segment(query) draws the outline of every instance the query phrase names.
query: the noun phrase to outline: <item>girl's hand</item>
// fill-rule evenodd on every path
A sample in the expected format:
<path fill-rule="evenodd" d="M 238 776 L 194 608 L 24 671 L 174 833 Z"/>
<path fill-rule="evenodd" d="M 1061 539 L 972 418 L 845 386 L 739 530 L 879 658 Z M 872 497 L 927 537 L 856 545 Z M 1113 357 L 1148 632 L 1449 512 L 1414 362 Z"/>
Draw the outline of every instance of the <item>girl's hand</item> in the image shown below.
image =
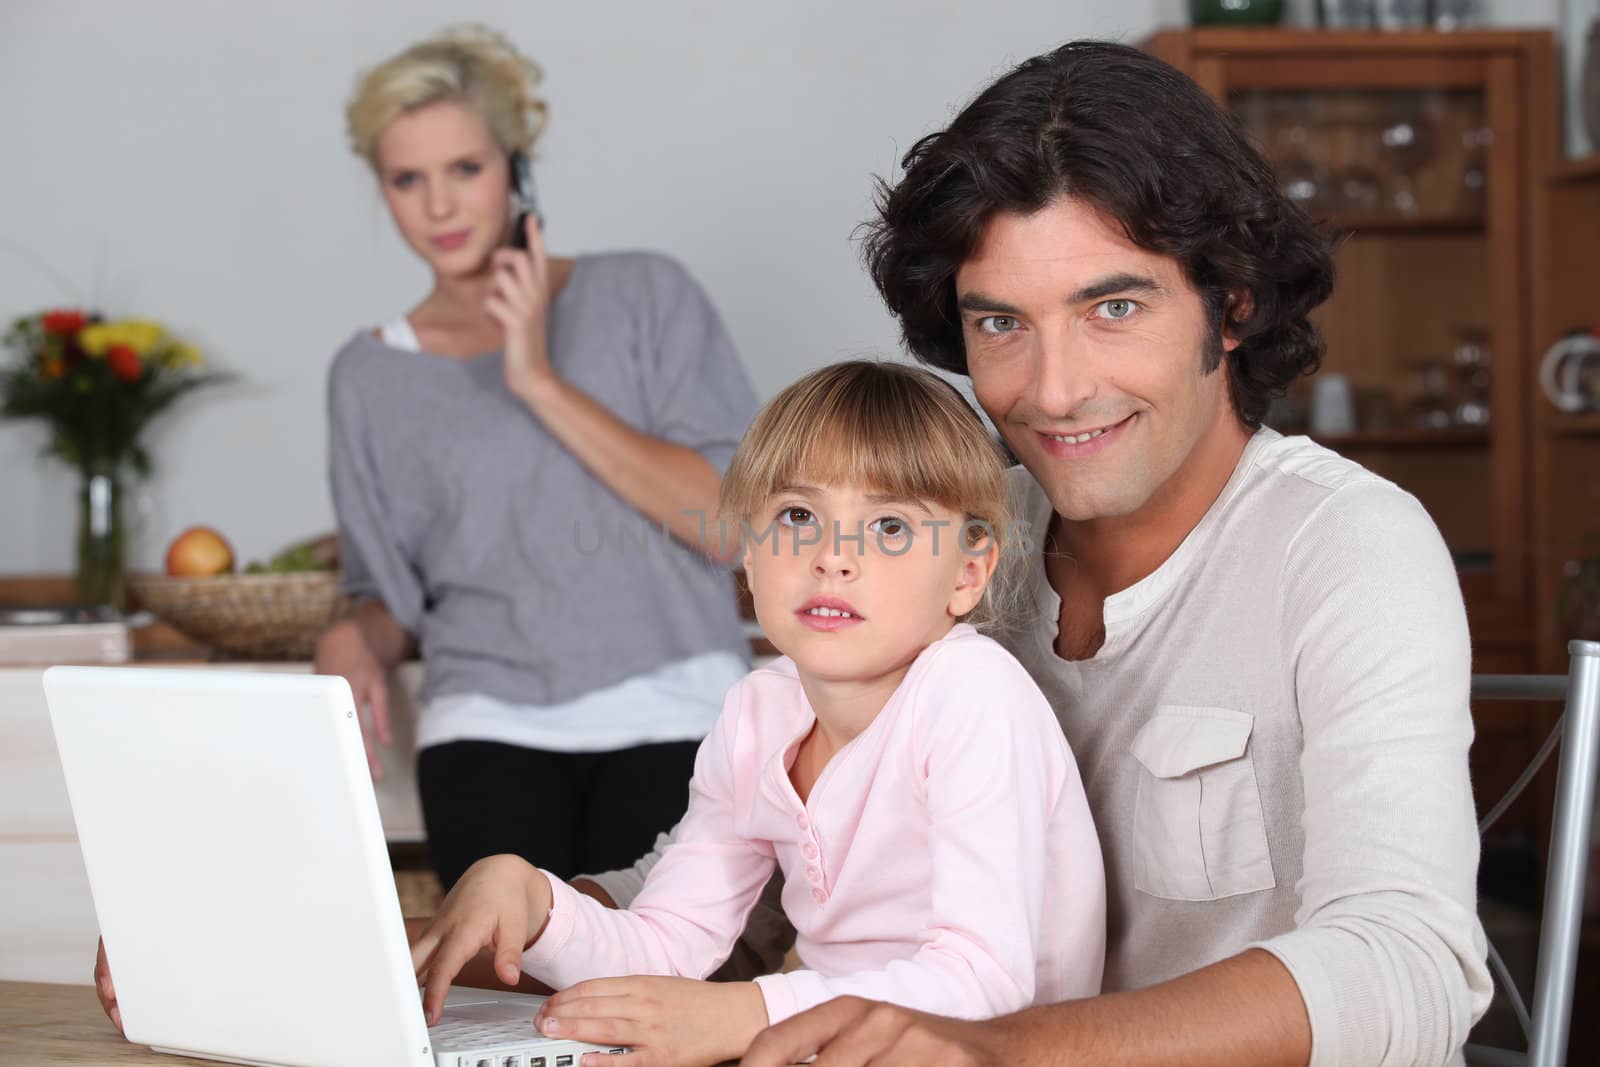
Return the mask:
<path fill-rule="evenodd" d="M 123 1027 L 115 991 L 104 947 L 103 939 L 99 939 L 94 972 L 94 980 L 97 996 L 103 1010 L 119 1031 L 123 1033 Z"/>
<path fill-rule="evenodd" d="M 507 389 L 527 403 L 534 387 L 554 376 L 549 360 L 547 338 L 547 319 L 550 277 L 547 256 L 537 218 L 530 212 L 523 221 L 528 241 L 527 251 L 503 247 L 491 255 L 492 285 L 484 307 L 502 328 L 505 340 L 504 375 Z"/>
<path fill-rule="evenodd" d="M 412 958 L 419 985 L 426 985 L 423 1008 L 429 1026 L 437 1022 L 451 982 L 482 948 L 493 948 L 495 974 L 508 985 L 515 986 L 521 973 L 521 955 L 543 929 L 551 909 L 552 891 L 547 877 L 518 856 L 498 854 L 473 863 L 447 896 L 432 923 L 411 942 Z"/>
<path fill-rule="evenodd" d="M 543 1006 L 535 1023 L 544 1036 L 632 1049 L 624 1058 L 589 1052 L 583 1058 L 582 1067 L 620 1064 L 624 1067 L 697 1067 L 741 1058 L 753 1038 L 767 1025 L 766 1007 L 759 987 L 750 982 L 716 983 L 673 977 L 622 977 L 584 981 L 552 996 Z"/>

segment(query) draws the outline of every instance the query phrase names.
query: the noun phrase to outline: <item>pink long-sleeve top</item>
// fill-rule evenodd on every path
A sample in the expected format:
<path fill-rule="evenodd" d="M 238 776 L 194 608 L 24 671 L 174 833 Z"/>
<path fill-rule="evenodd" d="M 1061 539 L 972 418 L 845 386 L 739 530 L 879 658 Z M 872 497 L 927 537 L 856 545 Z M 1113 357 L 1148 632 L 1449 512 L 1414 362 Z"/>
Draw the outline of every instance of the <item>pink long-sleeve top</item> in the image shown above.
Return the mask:
<path fill-rule="evenodd" d="M 1077 769 L 1051 708 L 1021 665 L 997 643 L 962 623 L 922 652 L 875 720 L 831 758 L 803 804 L 787 773 L 799 745 L 816 721 L 791 660 L 781 659 L 748 675 L 730 690 L 720 719 L 699 750 L 687 814 L 629 910 L 608 910 L 549 874 L 555 898 L 547 927 L 523 957 L 524 971 L 558 988 L 596 977 L 644 973 L 704 977 L 727 957 L 773 869 L 781 866 L 786 882 L 782 898 L 805 969 L 758 978 L 771 1023 L 840 995 L 855 995 L 955 1017 L 980 1018 L 1099 992 L 1105 946 L 1105 889 L 1101 852 Z"/>

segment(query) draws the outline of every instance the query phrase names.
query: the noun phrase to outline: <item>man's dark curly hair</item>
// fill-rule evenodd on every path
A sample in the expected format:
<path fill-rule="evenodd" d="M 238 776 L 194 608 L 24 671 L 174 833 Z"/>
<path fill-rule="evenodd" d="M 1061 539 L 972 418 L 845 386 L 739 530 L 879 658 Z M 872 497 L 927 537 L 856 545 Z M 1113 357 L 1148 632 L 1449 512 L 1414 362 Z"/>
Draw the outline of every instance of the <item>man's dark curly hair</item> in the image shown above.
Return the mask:
<path fill-rule="evenodd" d="M 1177 260 L 1204 302 L 1212 329 L 1205 356 L 1207 372 L 1221 359 L 1220 330 L 1225 313 L 1240 344 L 1225 358 L 1236 415 L 1249 427 L 1259 426 L 1272 400 L 1319 365 L 1323 341 L 1307 314 L 1329 296 L 1334 281 L 1329 239 L 1280 191 L 1270 168 L 1227 113 L 1187 76 L 1159 59 L 1128 46 L 1083 40 L 1025 61 L 982 92 L 945 130 L 920 139 L 903 159 L 905 174 L 896 186 L 878 181 L 878 217 L 865 225 L 864 253 L 869 271 L 891 311 L 900 319 L 905 343 L 914 356 L 937 368 L 964 374 L 968 371 L 953 278 L 995 213 L 1032 214 L 1063 196 L 1079 200 L 1119 223 L 1133 244 Z"/>

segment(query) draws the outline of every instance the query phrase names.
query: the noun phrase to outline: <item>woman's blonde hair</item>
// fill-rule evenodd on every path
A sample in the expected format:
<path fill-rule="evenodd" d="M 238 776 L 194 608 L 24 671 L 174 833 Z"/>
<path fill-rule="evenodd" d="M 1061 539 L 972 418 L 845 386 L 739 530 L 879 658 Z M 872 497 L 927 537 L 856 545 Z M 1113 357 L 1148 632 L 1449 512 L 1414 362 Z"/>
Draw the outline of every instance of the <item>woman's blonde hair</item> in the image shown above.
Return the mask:
<path fill-rule="evenodd" d="M 504 152 L 528 152 L 546 123 L 547 106 L 535 93 L 543 73 L 533 61 L 519 52 L 504 35 L 482 24 L 466 23 L 447 27 L 364 73 L 346 107 L 347 132 L 352 150 L 377 170 L 377 145 L 383 131 L 399 115 L 446 99 L 463 103 L 481 117 Z"/>
<path fill-rule="evenodd" d="M 907 500 L 933 501 L 966 517 L 962 531 L 949 530 L 945 543 L 955 545 L 958 534 L 966 537 L 958 548 L 968 552 L 992 535 L 1000 551 L 1000 563 L 979 603 L 963 620 L 987 629 L 1001 622 L 1010 582 L 997 582 L 1011 555 L 1005 540 L 1011 528 L 1002 455 L 979 417 L 955 388 L 927 370 L 889 362 L 849 361 L 824 367 L 787 386 L 760 411 L 735 453 L 721 486 L 720 507 L 724 521 L 748 524 L 770 496 L 788 484 L 855 486 Z"/>

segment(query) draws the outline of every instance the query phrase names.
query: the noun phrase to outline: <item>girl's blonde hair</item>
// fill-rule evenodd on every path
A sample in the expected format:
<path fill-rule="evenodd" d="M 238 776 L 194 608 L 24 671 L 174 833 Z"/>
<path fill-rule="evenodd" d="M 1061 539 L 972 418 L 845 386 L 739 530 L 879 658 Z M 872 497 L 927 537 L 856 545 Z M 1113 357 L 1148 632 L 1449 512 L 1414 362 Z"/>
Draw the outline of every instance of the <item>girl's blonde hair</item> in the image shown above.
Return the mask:
<path fill-rule="evenodd" d="M 787 386 L 760 411 L 735 453 L 721 486 L 720 507 L 724 521 L 747 524 L 770 496 L 787 484 L 848 485 L 909 500 L 933 501 L 966 517 L 964 552 L 993 535 L 1000 550 L 1000 562 L 979 604 L 963 620 L 983 628 L 996 627 L 1009 605 L 1000 571 L 1008 566 L 1007 536 L 1012 526 L 1002 455 L 979 417 L 953 386 L 926 370 L 889 362 L 850 361 L 824 367 Z M 943 543 L 954 546 L 958 531 L 950 530 Z"/>
<path fill-rule="evenodd" d="M 539 67 L 516 49 L 504 35 L 482 24 L 466 23 L 449 26 L 363 73 L 346 108 L 347 131 L 351 149 L 377 171 L 377 145 L 383 131 L 398 115 L 447 99 L 465 104 L 481 117 L 504 152 L 529 151 L 545 125 L 548 106 L 534 92 L 543 75 Z"/>

